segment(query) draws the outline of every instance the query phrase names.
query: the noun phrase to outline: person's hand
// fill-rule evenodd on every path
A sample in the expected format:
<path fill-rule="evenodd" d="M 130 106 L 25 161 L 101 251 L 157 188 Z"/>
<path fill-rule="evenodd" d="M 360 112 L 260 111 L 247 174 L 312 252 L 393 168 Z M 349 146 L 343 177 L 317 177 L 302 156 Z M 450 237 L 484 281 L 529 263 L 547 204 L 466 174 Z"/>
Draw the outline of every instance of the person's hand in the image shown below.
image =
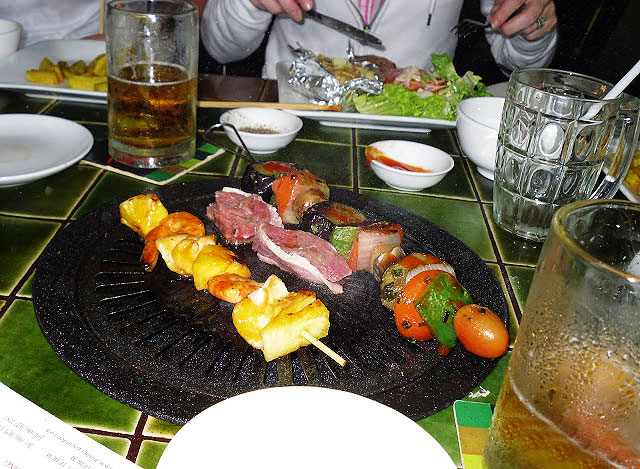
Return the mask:
<path fill-rule="evenodd" d="M 556 8 L 553 0 L 496 0 L 491 10 L 489 17 L 489 21 L 493 28 L 499 31 L 506 36 L 510 36 L 518 33 L 524 36 L 528 40 L 535 40 L 549 33 L 557 24 Z M 507 21 L 510 15 L 523 5 L 525 5 L 522 11 L 513 18 Z"/>
<path fill-rule="evenodd" d="M 283 13 L 287 14 L 296 21 L 301 21 L 303 16 L 303 12 L 310 10 L 313 6 L 313 0 L 251 0 L 251 3 L 257 8 L 268 11 L 275 15 Z"/>

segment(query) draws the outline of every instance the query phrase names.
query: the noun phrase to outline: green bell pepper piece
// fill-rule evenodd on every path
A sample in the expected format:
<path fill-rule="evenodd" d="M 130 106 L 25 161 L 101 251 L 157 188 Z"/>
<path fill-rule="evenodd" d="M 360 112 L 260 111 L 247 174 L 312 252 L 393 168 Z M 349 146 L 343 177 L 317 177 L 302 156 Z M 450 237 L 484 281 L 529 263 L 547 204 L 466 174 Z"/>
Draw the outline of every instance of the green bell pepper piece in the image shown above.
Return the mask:
<path fill-rule="evenodd" d="M 332 232 L 329 241 L 334 247 L 340 256 L 347 260 L 349 259 L 351 250 L 356 237 L 361 227 L 345 225 L 343 226 L 336 226 Z"/>
<path fill-rule="evenodd" d="M 439 343 L 451 349 L 455 346 L 458 340 L 453 327 L 453 318 L 456 312 L 460 307 L 473 302 L 471 296 L 457 280 L 446 273 L 442 272 L 435 275 L 419 298 L 414 301 L 414 305 Z"/>

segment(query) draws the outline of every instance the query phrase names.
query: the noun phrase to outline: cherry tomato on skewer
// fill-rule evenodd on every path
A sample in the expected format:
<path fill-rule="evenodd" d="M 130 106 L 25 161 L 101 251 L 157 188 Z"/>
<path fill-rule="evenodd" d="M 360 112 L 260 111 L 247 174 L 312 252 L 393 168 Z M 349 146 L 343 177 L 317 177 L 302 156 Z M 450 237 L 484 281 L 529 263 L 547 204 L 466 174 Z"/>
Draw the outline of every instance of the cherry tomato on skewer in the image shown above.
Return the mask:
<path fill-rule="evenodd" d="M 476 304 L 470 304 L 462 307 L 456 312 L 453 321 L 453 325 L 455 332 L 463 346 L 468 350 L 474 354 L 486 358 L 495 358 L 501 356 L 506 352 L 509 342 L 509 335 L 506 327 L 502 321 L 494 312 L 487 308 Z"/>

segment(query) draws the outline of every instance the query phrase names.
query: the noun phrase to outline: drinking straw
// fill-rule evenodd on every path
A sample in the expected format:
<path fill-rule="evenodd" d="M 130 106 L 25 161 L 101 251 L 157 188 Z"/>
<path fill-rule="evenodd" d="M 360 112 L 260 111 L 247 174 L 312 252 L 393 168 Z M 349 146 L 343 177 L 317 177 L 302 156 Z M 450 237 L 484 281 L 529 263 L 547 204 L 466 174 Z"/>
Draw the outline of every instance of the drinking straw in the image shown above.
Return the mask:
<path fill-rule="evenodd" d="M 604 99 L 614 99 L 618 97 L 621 93 L 640 73 L 640 59 L 615 86 L 605 95 Z"/>
<path fill-rule="evenodd" d="M 626 88 L 640 73 L 640 59 L 612 88 L 604 97 L 603 100 L 608 100 L 617 98 Z M 582 117 L 582 119 L 588 120 L 594 117 L 599 112 L 603 105 L 597 105 L 591 107 Z"/>

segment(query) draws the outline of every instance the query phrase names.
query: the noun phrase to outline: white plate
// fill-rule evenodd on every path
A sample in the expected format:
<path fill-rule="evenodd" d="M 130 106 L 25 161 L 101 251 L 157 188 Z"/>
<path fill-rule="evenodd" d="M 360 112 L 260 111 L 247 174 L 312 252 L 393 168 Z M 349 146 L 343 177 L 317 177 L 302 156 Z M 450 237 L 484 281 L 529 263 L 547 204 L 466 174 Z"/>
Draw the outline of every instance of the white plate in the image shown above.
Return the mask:
<path fill-rule="evenodd" d="M 314 111 L 290 110 L 296 115 L 317 120 L 322 124 L 327 126 L 361 128 L 365 129 L 398 131 L 427 133 L 434 129 L 450 129 L 456 127 L 456 122 L 446 120 L 383 115 L 379 115 L 332 111 Z"/>
<path fill-rule="evenodd" d="M 484 90 L 492 94 L 493 96 L 498 97 L 506 97 L 506 92 L 508 84 L 508 82 L 501 82 L 492 85 L 486 86 L 488 87 Z"/>
<path fill-rule="evenodd" d="M 302 386 L 270 388 L 237 395 L 212 406 L 196 416 L 178 431 L 166 448 L 157 467 L 163 469 L 183 467 L 194 468 L 224 468 L 239 467 L 324 469 L 343 467 L 365 468 L 426 467 L 445 469 L 456 467 L 444 449 L 420 426 L 395 410 L 359 395 L 327 388 Z"/>
<path fill-rule="evenodd" d="M 328 126 L 383 130 L 417 132 L 426 133 L 434 129 L 447 129 L 456 127 L 456 122 L 442 119 L 432 119 L 398 116 L 363 114 L 355 112 L 321 111 L 289 110 L 299 116 L 317 120 L 322 124 Z M 283 61 L 277 65 L 277 78 L 279 101 L 283 103 L 307 103 L 308 99 L 299 93 L 287 83 L 289 65 Z"/>
<path fill-rule="evenodd" d="M 92 40 L 50 40 L 40 42 L 24 48 L 0 60 L 0 89 L 6 89 L 26 91 L 27 96 L 43 97 L 74 101 L 106 103 L 107 93 L 94 91 L 71 89 L 65 83 L 58 85 L 40 85 L 30 82 L 26 78 L 26 71 L 30 69 L 38 69 L 43 58 L 48 57 L 54 64 L 61 60 L 72 63 L 78 60 L 83 60 L 88 63 L 98 55 L 105 52 L 105 42 Z"/>
<path fill-rule="evenodd" d="M 56 117 L 50 116 L 27 114 L 1 114 L 0 119 L 0 187 L 19 185 L 49 176 L 59 172 L 74 164 L 87 154 L 92 147 L 94 139 L 88 129 L 72 121 Z"/>

